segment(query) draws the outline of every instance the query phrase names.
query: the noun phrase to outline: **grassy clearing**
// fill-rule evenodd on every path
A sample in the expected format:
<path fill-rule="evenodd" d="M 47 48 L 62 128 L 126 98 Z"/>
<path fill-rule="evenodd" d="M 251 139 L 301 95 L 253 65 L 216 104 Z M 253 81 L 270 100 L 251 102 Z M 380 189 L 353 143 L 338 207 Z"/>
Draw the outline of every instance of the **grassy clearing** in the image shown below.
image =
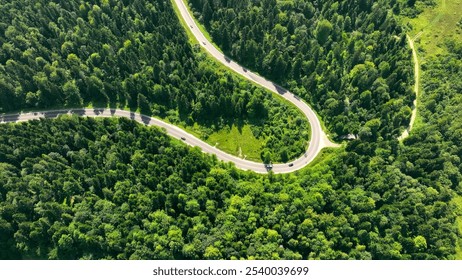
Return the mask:
<path fill-rule="evenodd" d="M 423 53 L 423 59 L 422 63 L 425 63 L 425 59 L 429 59 L 431 57 L 445 52 L 444 45 L 445 40 L 462 40 L 462 33 L 461 26 L 457 24 L 462 20 L 462 0 L 438 0 L 437 6 L 425 9 L 418 17 L 406 20 L 412 26 L 411 37 L 414 38 L 418 46 L 418 50 Z"/>
<path fill-rule="evenodd" d="M 326 148 L 322 149 L 318 156 L 310 163 L 304 168 L 313 168 L 317 166 L 322 166 L 320 167 L 326 166 L 325 162 L 327 162 L 338 155 L 342 152 L 344 152 L 345 145 L 343 145 L 339 147 L 341 148 Z"/>
<path fill-rule="evenodd" d="M 256 138 L 253 134 L 249 125 L 245 125 L 239 128 L 234 125 L 228 128 L 212 134 L 208 137 L 207 142 L 228 153 L 244 158 L 255 161 L 261 161 L 260 155 L 263 144 L 264 144 L 262 140 Z"/>
<path fill-rule="evenodd" d="M 340 154 L 344 152 L 344 145 L 339 148 L 326 148 L 322 149 L 316 158 L 305 167 L 293 173 L 278 175 L 281 176 L 287 176 L 293 178 L 294 180 L 298 180 L 297 178 L 302 174 L 316 174 L 330 172 L 331 161 L 337 159 Z"/>

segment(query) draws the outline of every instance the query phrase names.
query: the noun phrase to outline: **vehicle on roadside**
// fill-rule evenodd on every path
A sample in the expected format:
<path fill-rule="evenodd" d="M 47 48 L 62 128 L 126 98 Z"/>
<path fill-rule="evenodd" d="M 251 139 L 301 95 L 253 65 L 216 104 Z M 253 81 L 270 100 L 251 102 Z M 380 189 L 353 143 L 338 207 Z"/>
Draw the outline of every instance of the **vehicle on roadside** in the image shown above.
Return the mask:
<path fill-rule="evenodd" d="M 184 141 L 187 139 L 184 137 L 179 138 Z"/>
<path fill-rule="evenodd" d="M 289 163 L 288 166 L 291 167 L 295 164 L 292 163 Z"/>

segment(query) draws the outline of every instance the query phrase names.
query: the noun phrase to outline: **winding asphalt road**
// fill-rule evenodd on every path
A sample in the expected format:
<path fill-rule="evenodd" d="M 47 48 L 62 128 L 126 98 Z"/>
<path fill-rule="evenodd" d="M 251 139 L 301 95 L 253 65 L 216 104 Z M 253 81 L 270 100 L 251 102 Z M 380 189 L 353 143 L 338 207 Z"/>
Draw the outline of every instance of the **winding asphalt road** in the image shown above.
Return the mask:
<path fill-rule="evenodd" d="M 44 118 L 56 118 L 61 115 L 77 115 L 83 117 L 121 117 L 128 118 L 143 124 L 150 126 L 154 125 L 165 129 L 166 133 L 172 137 L 181 140 L 187 144 L 193 146 L 197 146 L 201 148 L 203 152 L 216 155 L 218 159 L 228 162 L 233 162 L 238 168 L 246 170 L 252 170 L 259 173 L 266 173 L 267 171 L 264 164 L 241 159 L 226 153 L 210 145 L 181 129 L 175 126 L 158 119 L 133 112 L 117 109 L 100 108 L 86 109 L 77 108 L 73 109 L 52 110 L 36 112 L 23 113 L 0 115 L 0 123 L 17 122 L 21 122 Z"/>
<path fill-rule="evenodd" d="M 275 173 L 289 173 L 301 169 L 313 161 L 321 150 L 326 147 L 337 147 L 338 145 L 331 142 L 322 129 L 319 119 L 311 108 L 302 100 L 292 93 L 268 80 L 244 68 L 227 57 L 213 46 L 200 31 L 182 0 L 174 0 L 177 5 L 184 20 L 202 47 L 221 63 L 239 74 L 245 78 L 278 94 L 296 106 L 305 116 L 309 120 L 311 127 L 311 137 L 310 142 L 306 151 L 301 157 L 287 164 L 274 164 L 271 170 Z M 136 113 L 117 109 L 98 108 L 94 109 L 73 109 L 53 110 L 36 112 L 0 115 L 0 123 L 29 121 L 30 120 L 44 118 L 54 118 L 64 114 L 76 114 L 80 116 L 93 117 L 125 117 L 147 125 L 153 125 L 164 128 L 167 134 L 192 146 L 198 146 L 203 152 L 216 155 L 218 159 L 228 162 L 233 162 L 237 168 L 254 171 L 258 173 L 266 173 L 268 171 L 264 164 L 243 159 L 237 157 L 226 153 L 208 144 L 194 136 L 177 127 L 162 121 L 158 119 Z"/>
<path fill-rule="evenodd" d="M 61 115 L 77 115 L 83 117 L 121 117 L 128 118 L 143 124 L 150 126 L 154 125 L 165 129 L 166 133 L 172 137 L 181 140 L 187 144 L 193 146 L 198 146 L 203 152 L 216 155 L 218 159 L 228 162 L 233 162 L 239 168 L 245 170 L 251 170 L 260 173 L 266 173 L 267 171 L 264 164 L 256 162 L 245 160 L 226 153 L 206 143 L 198 138 L 175 126 L 158 119 L 137 113 L 118 109 L 99 108 L 89 109 L 75 108 L 77 109 L 71 109 L 51 110 L 34 112 L 0 115 L 0 123 L 22 122 L 44 118 L 56 118 Z M 288 173 L 294 171 L 296 167 L 302 168 L 304 165 L 302 161 L 300 165 L 294 165 L 292 169 L 286 164 L 275 164 L 272 170 L 276 173 Z M 309 161 L 304 155 L 301 159 L 303 161 Z"/>
<path fill-rule="evenodd" d="M 337 147 L 338 145 L 331 142 L 323 130 L 316 114 L 304 101 L 292 93 L 278 85 L 241 66 L 226 56 L 221 52 L 205 37 L 196 24 L 192 16 L 189 12 L 183 0 L 173 0 L 179 9 L 180 13 L 186 24 L 201 46 L 217 60 L 230 69 L 241 75 L 243 77 L 273 92 L 278 94 L 293 104 L 303 113 L 310 123 L 311 129 L 311 139 L 307 150 L 303 156 L 292 162 L 290 167 L 286 164 L 278 164 L 273 166 L 274 173 L 288 173 L 302 168 L 311 162 L 324 147 Z"/>

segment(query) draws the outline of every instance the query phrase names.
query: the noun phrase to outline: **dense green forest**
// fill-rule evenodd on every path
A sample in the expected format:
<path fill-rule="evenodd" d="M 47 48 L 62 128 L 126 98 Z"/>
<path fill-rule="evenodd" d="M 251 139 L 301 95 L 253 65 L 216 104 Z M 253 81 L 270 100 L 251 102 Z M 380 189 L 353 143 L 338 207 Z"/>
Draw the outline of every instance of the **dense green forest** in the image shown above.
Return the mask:
<path fill-rule="evenodd" d="M 428 58 L 423 66 L 422 86 L 425 94 L 421 96 L 419 110 L 421 122 L 402 143 L 383 134 L 385 129 L 395 125 L 382 118 L 377 137 L 362 137 L 346 144 L 344 148 L 325 151 L 315 164 L 292 174 L 281 175 L 244 172 L 169 138 L 159 129 L 141 125 L 126 119 L 87 119 L 65 116 L 55 120 L 42 120 L 25 123 L 0 125 L 0 259 L 311 259 L 451 259 L 455 252 L 455 245 L 460 236 L 454 224 L 457 213 L 449 201 L 456 195 L 462 195 L 462 150 L 459 144 L 461 130 L 462 42 L 447 40 L 444 46 L 445 54 Z M 412 14 L 412 6 L 399 2 L 394 8 Z M 412 83 L 408 72 L 402 94 L 402 98 Z M 400 47 L 389 51 L 400 53 L 406 46 L 400 33 Z M 406 51 L 405 70 L 389 70 L 409 72 L 410 56 Z M 2 86 L 15 79 L 3 79 Z M 193 49 L 190 55 L 197 60 L 197 54 Z M 360 0 L 358 5 L 372 2 Z M 339 5 L 355 1 L 339 1 Z M 160 107 L 153 102 L 150 108 Z M 138 1 L 120 1 L 132 4 Z M 327 63 L 327 67 L 338 67 Z"/>
<path fill-rule="evenodd" d="M 0 253 L 2 259 L 32 258 L 69 259 L 220 259 L 244 258 L 273 259 L 421 259 L 448 258 L 453 252 L 457 236 L 453 223 L 455 214 L 448 204 L 452 189 L 460 191 L 458 157 L 451 153 L 452 162 L 445 161 L 449 152 L 457 146 L 435 141 L 438 131 L 430 137 L 423 131 L 409 138 L 401 148 L 396 141 L 377 144 L 354 141 L 345 150 L 331 153 L 311 168 L 289 175 L 273 175 L 265 176 L 240 171 L 209 156 L 171 140 L 156 128 L 147 128 L 126 119 L 82 119 L 68 116 L 55 120 L 46 120 L 0 126 Z M 414 142 L 418 137 L 424 144 Z"/>
<path fill-rule="evenodd" d="M 273 161 L 286 161 L 301 155 L 306 146 L 308 125 L 299 112 L 276 99 L 269 93 L 222 69 L 218 69 L 217 64 L 200 52 L 198 45 L 192 47 L 169 1 L 94 1 L 0 0 L 0 85 L 0 113 L 27 108 L 47 108 L 59 106 L 76 107 L 94 104 L 98 106 L 127 107 L 133 110 L 139 109 L 144 113 L 163 117 L 174 123 L 192 127 L 194 123 L 200 123 L 199 136 L 206 139 L 209 134 L 235 123 L 249 124 L 256 138 L 263 142 L 262 149 L 271 152 Z"/>
<path fill-rule="evenodd" d="M 403 4 L 396 1 L 379 0 L 316 1 L 298 0 L 281 1 L 271 0 L 246 0 L 238 1 L 216 0 L 188 0 L 195 12 L 196 17 L 203 23 L 213 39 L 223 51 L 244 65 L 285 86 L 296 94 L 307 100 L 323 118 L 334 137 L 342 136 L 350 133 L 357 134 L 364 139 L 390 138 L 398 136 L 404 127 L 408 125 L 411 112 L 410 107 L 415 96 L 410 85 L 412 80 L 411 54 L 406 42 L 405 34 L 390 9 L 394 7 L 398 12 Z"/>

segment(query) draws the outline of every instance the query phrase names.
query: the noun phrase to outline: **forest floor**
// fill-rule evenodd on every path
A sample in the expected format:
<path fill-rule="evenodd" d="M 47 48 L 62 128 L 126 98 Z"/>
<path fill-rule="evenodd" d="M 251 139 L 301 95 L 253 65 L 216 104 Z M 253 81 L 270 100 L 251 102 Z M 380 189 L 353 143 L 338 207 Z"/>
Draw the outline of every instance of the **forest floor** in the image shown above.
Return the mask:
<path fill-rule="evenodd" d="M 445 53 L 446 49 L 445 43 L 449 40 L 462 41 L 462 14 L 459 12 L 462 11 L 462 0 L 439 0 L 436 6 L 425 8 L 423 12 L 416 18 L 405 19 L 405 23 L 411 24 L 412 29 L 409 33 L 410 37 L 414 41 L 423 71 L 425 72 L 425 63 L 432 58 Z M 459 232 L 462 236 L 462 196 L 456 196 L 451 202 L 455 207 L 459 216 L 456 220 L 455 226 L 459 229 Z M 462 239 L 457 243 L 455 258 L 462 261 Z M 413 127 L 424 125 L 424 120 L 418 117 Z M 420 94 L 425 94 L 420 87 Z"/>

